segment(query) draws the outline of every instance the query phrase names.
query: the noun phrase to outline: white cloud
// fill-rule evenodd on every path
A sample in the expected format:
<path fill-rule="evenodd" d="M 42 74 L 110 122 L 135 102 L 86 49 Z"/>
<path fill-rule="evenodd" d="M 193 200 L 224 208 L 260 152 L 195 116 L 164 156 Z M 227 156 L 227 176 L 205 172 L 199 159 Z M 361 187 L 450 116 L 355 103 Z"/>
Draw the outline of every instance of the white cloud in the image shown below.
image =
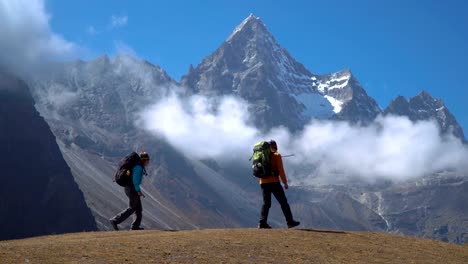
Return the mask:
<path fill-rule="evenodd" d="M 312 173 L 302 172 L 301 177 L 305 179 L 312 177 L 322 178 L 326 177 L 357 176 L 370 180 L 379 179 L 387 179 L 400 181 L 412 178 L 416 178 L 446 169 L 457 169 L 466 175 L 468 168 L 465 161 L 468 160 L 468 149 L 459 140 L 452 136 L 440 136 L 438 127 L 434 121 L 423 121 L 414 123 L 405 117 L 388 116 L 377 118 L 374 124 L 366 127 L 351 125 L 345 122 L 333 122 L 329 121 L 313 122 L 305 127 L 302 132 L 285 140 L 285 148 L 296 153 L 296 157 L 290 161 L 297 166 L 310 165 L 317 169 Z"/>
<path fill-rule="evenodd" d="M 299 182 L 327 181 L 344 180 L 357 177 L 371 181 L 378 179 L 401 181 L 426 175 L 448 168 L 456 169 L 468 176 L 468 149 L 457 139 L 452 136 L 441 136 L 435 123 L 428 121 L 414 123 L 404 117 L 379 117 L 374 124 L 366 127 L 351 125 L 347 122 L 329 121 L 313 121 L 300 132 L 293 133 L 282 127 L 273 129 L 266 135 L 248 124 L 249 116 L 246 103 L 241 100 L 231 97 L 211 99 L 199 96 L 184 98 L 172 96 L 161 101 L 144 112 L 141 117 L 145 128 L 160 137 L 164 138 L 172 145 L 190 158 L 202 159 L 211 158 L 220 161 L 232 160 L 249 167 L 248 159 L 252 152 L 252 145 L 261 140 L 274 139 L 278 142 L 281 154 L 295 154 L 295 156 L 285 160 L 290 177 Z"/>
<path fill-rule="evenodd" d="M 78 48 L 74 43 L 67 41 L 52 31 L 49 25 L 49 15 L 45 12 L 44 0 L 0 0 L 0 63 L 5 65 L 10 68 L 19 73 L 25 73 L 35 69 L 44 62 L 73 57 L 77 52 Z"/>
<path fill-rule="evenodd" d="M 128 17 L 126 15 L 122 16 L 111 15 L 111 23 L 112 27 L 121 27 L 127 25 L 128 21 Z"/>
<path fill-rule="evenodd" d="M 245 104 L 237 99 L 230 97 L 219 98 L 219 101 L 215 100 L 210 100 L 201 96 L 195 96 L 183 99 L 173 95 L 154 106 L 142 114 L 143 120 L 143 124 L 145 128 L 154 133 L 165 138 L 168 142 L 178 149 L 188 153 L 189 157 L 196 158 L 237 159 L 241 153 L 248 155 L 245 150 L 257 136 L 257 130 L 253 127 L 246 125 L 247 118 L 247 114 L 244 108 Z"/>

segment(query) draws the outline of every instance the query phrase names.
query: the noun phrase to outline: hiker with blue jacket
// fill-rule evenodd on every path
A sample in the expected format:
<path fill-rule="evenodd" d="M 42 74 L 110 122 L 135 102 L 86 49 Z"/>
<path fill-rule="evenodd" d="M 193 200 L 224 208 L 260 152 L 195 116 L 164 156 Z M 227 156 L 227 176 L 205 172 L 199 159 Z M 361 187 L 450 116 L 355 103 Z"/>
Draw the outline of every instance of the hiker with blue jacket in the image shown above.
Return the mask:
<path fill-rule="evenodd" d="M 140 226 L 142 219 L 142 208 L 141 197 L 145 197 L 141 190 L 140 186 L 144 175 L 146 175 L 145 167 L 146 167 L 150 160 L 149 155 L 145 152 L 138 153 L 140 154 L 133 153 L 129 155 L 120 163 L 124 164 L 119 167 L 125 166 L 124 162 L 132 164 L 131 168 L 120 168 L 124 171 L 123 176 L 128 178 L 125 183 L 121 183 L 117 177 L 116 178 L 117 183 L 125 187 L 125 193 L 129 200 L 129 206 L 124 210 L 114 217 L 109 220 L 114 230 L 119 230 L 118 225 L 119 224 L 127 219 L 130 215 L 135 214 L 134 220 L 131 225 L 131 230 L 144 230 Z M 117 171 L 116 175 L 120 172 Z"/>
<path fill-rule="evenodd" d="M 269 143 L 271 153 L 270 158 L 271 167 L 270 174 L 265 177 L 260 177 L 259 182 L 262 190 L 263 202 L 261 210 L 261 215 L 258 227 L 260 229 L 270 229 L 271 227 L 267 222 L 270 206 L 271 208 L 271 195 L 273 194 L 281 206 L 282 211 L 285 217 L 287 223 L 287 227 L 290 228 L 298 226 L 300 222 L 294 220 L 292 214 L 292 213 L 282 186 L 281 187 L 280 178 L 283 183 L 285 189 L 288 189 L 287 178 L 284 169 L 281 154 L 276 150 L 278 149 L 277 144 L 273 139 Z"/>

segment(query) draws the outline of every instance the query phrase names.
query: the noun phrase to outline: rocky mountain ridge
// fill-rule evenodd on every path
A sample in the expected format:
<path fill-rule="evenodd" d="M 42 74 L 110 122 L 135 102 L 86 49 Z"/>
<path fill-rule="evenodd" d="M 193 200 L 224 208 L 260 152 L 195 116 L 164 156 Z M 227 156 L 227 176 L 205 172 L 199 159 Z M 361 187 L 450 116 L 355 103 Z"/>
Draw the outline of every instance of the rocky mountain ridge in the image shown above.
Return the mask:
<path fill-rule="evenodd" d="M 409 119 L 413 121 L 428 120 L 436 120 L 440 127 L 442 133 L 449 133 L 460 139 L 465 140 L 463 130 L 441 99 L 434 99 L 428 92 L 423 90 L 418 95 L 407 100 L 405 97 L 399 96 L 390 103 L 388 107 L 384 110 L 384 114 L 390 114 L 409 117 Z"/>

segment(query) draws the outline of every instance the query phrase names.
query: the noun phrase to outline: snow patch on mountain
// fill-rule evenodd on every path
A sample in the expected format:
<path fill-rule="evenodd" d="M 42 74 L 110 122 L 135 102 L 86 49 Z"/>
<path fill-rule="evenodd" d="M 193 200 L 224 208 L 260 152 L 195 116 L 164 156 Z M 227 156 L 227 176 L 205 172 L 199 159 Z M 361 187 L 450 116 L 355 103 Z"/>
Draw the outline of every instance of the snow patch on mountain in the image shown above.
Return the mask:
<path fill-rule="evenodd" d="M 325 77 L 325 76 L 319 79 L 318 78 L 314 76 L 311 78 L 314 82 L 313 85 L 317 87 L 318 90 L 322 93 L 326 93 L 331 90 L 336 89 L 341 89 L 347 86 L 349 81 L 351 77 L 351 75 L 346 73 L 342 75 L 342 72 L 338 72 Z"/>
<path fill-rule="evenodd" d="M 294 99 L 301 103 L 305 108 L 302 114 L 307 118 L 314 118 L 323 119 L 330 118 L 334 114 L 333 112 L 335 107 L 327 100 L 321 95 L 317 93 L 301 93 L 303 94 L 293 95 Z"/>
<path fill-rule="evenodd" d="M 327 95 L 323 96 L 326 98 L 333 107 L 333 111 L 336 113 L 337 113 L 341 112 L 342 108 L 343 102 L 332 97 Z"/>

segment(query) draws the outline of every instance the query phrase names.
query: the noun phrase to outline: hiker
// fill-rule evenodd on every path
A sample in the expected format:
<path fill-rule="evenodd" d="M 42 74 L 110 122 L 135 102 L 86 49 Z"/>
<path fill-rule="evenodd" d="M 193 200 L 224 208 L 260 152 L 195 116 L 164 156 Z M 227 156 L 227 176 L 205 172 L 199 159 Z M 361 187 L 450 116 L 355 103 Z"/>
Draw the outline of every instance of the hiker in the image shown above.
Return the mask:
<path fill-rule="evenodd" d="M 127 156 L 126 159 L 130 160 L 129 156 L 133 155 L 137 156 L 135 161 L 136 165 L 131 168 L 131 172 L 127 170 L 127 173 L 131 173 L 131 177 L 128 185 L 124 186 L 126 194 L 129 200 L 129 207 L 114 217 L 109 220 L 114 230 L 119 230 L 118 225 L 119 224 L 127 219 L 130 215 L 135 214 L 134 220 L 131 225 L 131 230 L 144 230 L 140 226 L 142 219 L 142 208 L 141 197 L 145 197 L 141 190 L 140 186 L 143 176 L 147 174 L 145 168 L 150 160 L 149 155 L 145 152 L 138 153 L 140 154 L 133 153 Z"/>
<path fill-rule="evenodd" d="M 277 152 L 278 147 L 275 141 L 271 140 L 269 143 L 271 152 L 270 157 L 272 175 L 258 179 L 262 190 L 263 199 L 263 203 L 261 211 L 261 215 L 258 227 L 260 229 L 270 229 L 271 227 L 267 222 L 269 210 L 271 206 L 271 194 L 273 194 L 281 206 L 282 211 L 286 219 L 288 229 L 299 225 L 301 223 L 294 220 L 292 214 L 292 213 L 282 186 L 281 187 L 280 178 L 283 183 L 285 189 L 288 189 L 288 185 L 286 175 L 283 167 L 282 158 L 279 152 Z"/>

